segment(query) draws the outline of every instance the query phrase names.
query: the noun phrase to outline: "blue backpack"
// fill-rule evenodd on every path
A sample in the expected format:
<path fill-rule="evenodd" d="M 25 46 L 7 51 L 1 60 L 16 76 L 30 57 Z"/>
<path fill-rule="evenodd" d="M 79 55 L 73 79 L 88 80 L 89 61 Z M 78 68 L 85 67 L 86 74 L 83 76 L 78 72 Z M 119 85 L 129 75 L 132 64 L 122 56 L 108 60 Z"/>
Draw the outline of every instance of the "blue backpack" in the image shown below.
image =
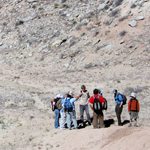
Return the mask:
<path fill-rule="evenodd" d="M 71 111 L 73 110 L 73 107 L 70 101 L 70 98 L 65 98 L 64 107 L 65 111 L 68 111 L 66 112 Z"/>

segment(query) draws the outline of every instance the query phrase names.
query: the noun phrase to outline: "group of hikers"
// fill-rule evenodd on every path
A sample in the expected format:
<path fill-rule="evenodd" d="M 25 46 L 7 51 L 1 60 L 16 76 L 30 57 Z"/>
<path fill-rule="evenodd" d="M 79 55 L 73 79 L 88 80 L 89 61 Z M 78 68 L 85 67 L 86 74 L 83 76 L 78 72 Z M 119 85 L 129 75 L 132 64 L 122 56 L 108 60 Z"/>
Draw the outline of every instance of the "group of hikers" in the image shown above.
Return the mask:
<path fill-rule="evenodd" d="M 78 124 L 77 124 L 75 107 L 74 102 L 78 100 L 80 97 L 80 106 L 79 104 L 80 112 L 80 123 L 81 123 L 83 127 L 85 127 L 84 116 L 84 110 L 86 113 L 88 125 L 94 124 L 93 125 L 93 129 L 99 128 L 103 128 L 105 127 L 104 122 L 104 117 L 103 110 L 107 110 L 107 100 L 103 97 L 100 89 L 94 89 L 93 92 L 93 96 L 90 97 L 89 93 L 86 89 L 86 85 L 81 85 L 81 90 L 78 96 L 76 95 L 71 91 L 67 92 L 65 96 L 61 95 L 62 94 L 57 94 L 55 99 L 51 102 L 52 109 L 55 113 L 55 118 L 54 127 L 57 129 L 66 129 L 65 125 L 67 121 L 67 127 L 70 131 L 72 128 L 72 123 L 73 121 L 74 129 L 78 129 Z M 138 128 L 137 121 L 139 110 L 139 103 L 137 99 L 136 98 L 136 93 L 132 92 L 130 96 L 131 98 L 128 103 L 128 110 L 130 117 L 130 122 L 128 126 L 129 127 L 133 126 L 132 125 L 132 121 L 134 118 L 134 126 Z M 113 92 L 116 105 L 115 110 L 118 122 L 118 126 L 122 126 L 123 125 L 121 121 L 121 115 L 124 103 L 125 105 L 126 103 L 126 98 L 127 97 L 122 94 L 118 93 L 119 92 L 115 89 L 114 88 Z M 93 120 L 91 123 L 91 120 L 89 112 L 89 105 L 93 112 Z M 59 121 L 59 117 L 60 119 L 60 124 Z"/>

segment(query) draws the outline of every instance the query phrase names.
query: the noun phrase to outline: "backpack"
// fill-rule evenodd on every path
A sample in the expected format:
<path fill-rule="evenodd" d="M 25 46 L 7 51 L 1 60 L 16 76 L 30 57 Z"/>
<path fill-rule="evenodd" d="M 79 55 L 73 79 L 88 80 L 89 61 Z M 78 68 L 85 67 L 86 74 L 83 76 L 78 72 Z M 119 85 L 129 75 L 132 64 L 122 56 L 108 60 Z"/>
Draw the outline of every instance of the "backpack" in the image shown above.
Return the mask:
<path fill-rule="evenodd" d="M 102 112 L 102 108 L 101 104 L 99 100 L 99 95 L 96 99 L 93 95 L 94 100 L 93 107 L 93 109 L 96 114 L 98 114 Z"/>
<path fill-rule="evenodd" d="M 136 99 L 131 99 L 130 110 L 131 110 L 132 101 L 135 100 L 136 102 L 136 111 L 138 111 L 137 104 L 138 104 L 138 100 Z"/>
<path fill-rule="evenodd" d="M 54 108 L 53 101 L 50 102 L 50 106 L 52 110 L 53 112 L 54 110 Z"/>
<path fill-rule="evenodd" d="M 70 101 L 70 98 L 66 98 L 64 103 L 64 107 L 65 111 L 72 111 L 73 109 L 73 107 Z"/>
<path fill-rule="evenodd" d="M 107 110 L 107 102 L 106 98 L 104 98 L 105 100 L 103 110 Z"/>
<path fill-rule="evenodd" d="M 61 103 L 62 99 L 59 99 L 56 104 L 57 109 L 60 110 L 62 109 L 62 104 Z"/>
<path fill-rule="evenodd" d="M 122 94 L 118 93 L 122 96 L 123 100 L 123 105 L 125 105 L 127 100 L 126 96 Z M 119 98 L 118 100 L 120 101 Z"/>

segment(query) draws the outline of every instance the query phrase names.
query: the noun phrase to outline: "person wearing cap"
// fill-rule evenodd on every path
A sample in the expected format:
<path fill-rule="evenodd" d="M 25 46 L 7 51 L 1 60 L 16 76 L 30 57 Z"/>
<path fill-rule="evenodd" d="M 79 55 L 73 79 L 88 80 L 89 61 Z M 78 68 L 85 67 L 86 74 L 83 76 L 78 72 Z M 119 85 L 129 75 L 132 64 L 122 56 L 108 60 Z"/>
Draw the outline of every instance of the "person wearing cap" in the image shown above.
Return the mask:
<path fill-rule="evenodd" d="M 98 89 L 98 92 L 99 96 L 102 96 L 102 93 L 100 89 Z"/>
<path fill-rule="evenodd" d="M 91 121 L 89 111 L 88 104 L 88 100 L 90 97 L 89 93 L 86 89 L 86 86 L 84 85 L 81 86 L 81 92 L 80 90 L 81 95 L 79 109 L 80 107 L 80 119 L 83 124 L 83 128 L 85 126 L 84 119 L 83 115 L 84 117 L 84 110 L 86 112 L 87 120 L 89 125 L 91 125 Z"/>
<path fill-rule="evenodd" d="M 104 127 L 104 116 L 102 110 L 104 105 L 105 99 L 101 96 L 99 96 L 98 89 L 94 89 L 93 92 L 94 96 L 91 96 L 89 100 L 90 106 L 93 111 L 93 127 L 94 129 L 98 128 L 98 122 L 99 120 L 100 128 L 102 128 Z M 99 98 L 99 100 L 101 104 L 102 108 L 100 113 L 97 114 L 94 110 L 93 107 L 94 101 L 95 99 L 93 98 Z"/>
<path fill-rule="evenodd" d="M 71 120 L 72 120 L 74 125 L 74 129 L 78 129 L 77 124 L 76 115 L 74 103 L 77 99 L 78 100 L 81 95 L 80 93 L 79 96 L 77 96 L 71 91 L 69 91 L 66 95 L 66 97 L 62 105 L 64 110 L 64 112 L 66 116 L 67 120 L 67 126 L 70 131 L 71 129 Z M 65 109 L 65 100 L 69 100 L 72 106 L 72 109 L 68 110 Z"/>
<path fill-rule="evenodd" d="M 137 122 L 137 121 L 139 110 L 140 109 L 138 100 L 136 98 L 136 93 L 132 92 L 130 96 L 131 98 L 128 103 L 128 110 L 130 117 L 130 122 L 128 126 L 129 127 L 133 126 L 132 125 L 132 120 L 133 118 L 135 122 L 134 125 L 136 127 L 138 127 Z"/>
<path fill-rule="evenodd" d="M 55 99 L 53 101 L 54 110 L 55 114 L 55 119 L 54 126 L 56 129 L 59 128 L 59 117 L 61 108 L 59 108 L 57 104 L 60 102 L 61 104 L 60 100 L 61 102 L 61 99 L 64 97 L 60 94 L 57 94 Z"/>
<path fill-rule="evenodd" d="M 118 126 L 122 126 L 121 119 L 121 115 L 123 108 L 123 99 L 121 95 L 120 95 L 116 89 L 113 90 L 114 97 L 116 104 L 115 110 L 118 122 Z"/>

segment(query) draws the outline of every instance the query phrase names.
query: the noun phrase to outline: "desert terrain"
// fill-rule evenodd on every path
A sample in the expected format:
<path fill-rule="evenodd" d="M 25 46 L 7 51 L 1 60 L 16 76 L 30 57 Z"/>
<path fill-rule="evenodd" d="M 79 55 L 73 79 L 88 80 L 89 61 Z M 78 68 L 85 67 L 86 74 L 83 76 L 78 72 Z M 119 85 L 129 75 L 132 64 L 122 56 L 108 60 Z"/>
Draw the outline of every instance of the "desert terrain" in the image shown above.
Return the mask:
<path fill-rule="evenodd" d="M 150 14 L 150 0 L 56 0 L 1 0 L 0 3 L 0 150 L 38 150 L 36 149 L 48 150 L 52 149 L 71 150 L 106 150 L 110 149 L 115 150 L 150 150 L 150 123 L 149 119 L 150 111 L 149 97 L 150 85 Z M 55 115 L 50 106 L 50 103 L 58 93 L 63 94 L 71 90 L 78 95 L 82 84 L 86 85 L 87 89 L 92 97 L 94 88 L 99 88 L 108 102 L 108 110 L 104 112 L 105 128 L 101 129 L 93 129 L 92 125 L 81 129 L 79 124 L 79 130 L 62 130 L 54 128 L 54 121 Z M 138 121 L 139 127 L 128 127 L 129 115 L 127 109 L 127 104 L 123 107 L 122 118 L 123 126 L 117 126 L 117 120 L 115 112 L 115 103 L 112 91 L 117 88 L 119 92 L 125 94 L 129 101 L 131 92 L 136 92 L 140 105 L 140 111 Z M 79 111 L 79 100 L 75 103 L 77 120 L 80 120 Z M 92 118 L 92 110 L 90 110 L 90 115 Z"/>

